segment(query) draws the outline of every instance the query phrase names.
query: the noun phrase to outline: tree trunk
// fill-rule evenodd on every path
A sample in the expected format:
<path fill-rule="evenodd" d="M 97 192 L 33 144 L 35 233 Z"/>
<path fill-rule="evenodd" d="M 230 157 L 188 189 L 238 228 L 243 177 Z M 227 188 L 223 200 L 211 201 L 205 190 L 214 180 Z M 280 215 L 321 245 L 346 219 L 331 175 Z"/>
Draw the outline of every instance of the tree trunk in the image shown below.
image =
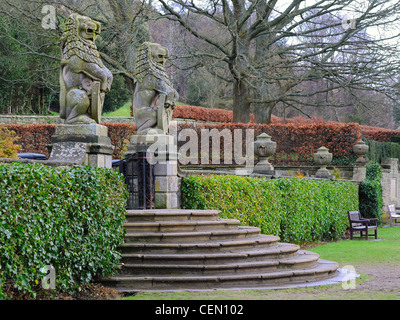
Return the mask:
<path fill-rule="evenodd" d="M 256 38 L 255 42 L 255 46 L 254 61 L 259 65 L 266 65 L 267 63 L 266 59 L 268 59 L 270 49 L 267 44 L 271 42 L 270 36 L 269 32 L 265 34 L 263 34 Z M 273 106 L 266 103 L 258 103 L 254 105 L 253 111 L 255 123 L 266 124 L 270 124 L 271 115 L 273 110 Z M 255 80 L 255 86 L 258 90 L 254 90 L 253 95 L 256 99 L 265 100 L 268 98 L 268 93 L 269 89 L 268 85 L 264 80 L 263 74 L 257 76 Z M 260 2 L 257 7 L 257 16 L 263 15 L 266 9 L 266 2 Z"/>
<path fill-rule="evenodd" d="M 249 90 L 248 85 L 243 81 L 236 79 L 235 78 L 233 86 L 233 123 L 248 123 L 250 120 L 250 107 L 251 103 L 249 99 Z"/>
<path fill-rule="evenodd" d="M 247 77 L 248 67 L 248 63 L 250 59 L 249 49 L 250 45 L 249 41 L 244 35 L 238 42 L 237 47 L 237 51 L 234 53 L 237 57 L 234 62 L 230 67 L 230 70 L 233 77 L 233 122 L 238 123 L 248 123 L 250 120 L 250 108 L 251 104 L 250 97 L 250 87 L 248 83 L 243 80 Z"/>
<path fill-rule="evenodd" d="M 256 107 L 254 107 L 254 121 L 255 123 L 266 124 L 270 124 L 272 111 L 272 108 L 266 104 L 256 104 Z"/>

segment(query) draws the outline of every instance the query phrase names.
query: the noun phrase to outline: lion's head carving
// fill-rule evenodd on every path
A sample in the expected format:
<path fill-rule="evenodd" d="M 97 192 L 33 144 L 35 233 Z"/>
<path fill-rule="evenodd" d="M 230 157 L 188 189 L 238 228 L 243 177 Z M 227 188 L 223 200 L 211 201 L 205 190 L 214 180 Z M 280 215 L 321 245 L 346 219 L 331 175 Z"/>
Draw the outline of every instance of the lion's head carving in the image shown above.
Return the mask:
<path fill-rule="evenodd" d="M 62 53 L 63 59 L 68 59 L 75 55 L 87 62 L 96 64 L 102 67 L 103 65 L 96 45 L 94 41 L 101 32 L 101 24 L 88 17 L 76 14 L 71 14 L 69 18 L 67 19 L 65 28 L 61 39 L 62 43 Z"/>
<path fill-rule="evenodd" d="M 168 57 L 168 53 L 167 49 L 160 45 L 156 43 L 144 42 L 140 47 L 136 58 L 136 62 L 135 67 L 134 74 L 136 78 L 139 83 L 143 82 L 143 79 L 148 75 L 153 75 L 158 81 L 167 85 L 167 86 L 171 86 L 171 83 L 164 66 L 165 62 Z"/>

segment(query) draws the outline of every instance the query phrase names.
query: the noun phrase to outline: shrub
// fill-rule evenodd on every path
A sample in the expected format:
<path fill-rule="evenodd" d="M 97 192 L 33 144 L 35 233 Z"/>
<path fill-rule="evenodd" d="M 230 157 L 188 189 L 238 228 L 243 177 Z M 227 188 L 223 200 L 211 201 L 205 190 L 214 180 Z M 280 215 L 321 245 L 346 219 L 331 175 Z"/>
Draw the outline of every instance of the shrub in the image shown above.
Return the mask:
<path fill-rule="evenodd" d="M 3 287 L 3 295 L 5 295 L 4 284 L 12 284 L 20 292 L 33 294 L 40 289 L 40 283 L 44 275 L 40 269 L 46 265 L 53 265 L 56 271 L 56 288 L 58 292 L 74 292 L 94 277 L 111 275 L 121 256 L 116 249 L 124 237 L 125 205 L 127 197 L 126 188 L 122 176 L 114 170 L 89 167 L 54 168 L 37 164 L 22 164 L 18 162 L 12 164 L 0 164 L 0 241 L 2 248 L 0 252 L 0 295 Z"/>
<path fill-rule="evenodd" d="M 360 183 L 359 190 L 359 210 L 362 217 L 369 218 L 378 218 L 379 222 L 383 222 L 381 218 L 383 205 L 382 192 L 381 180 L 382 176 L 382 170 L 379 164 L 374 162 L 366 166 L 366 179 Z"/>
<path fill-rule="evenodd" d="M 0 127 L 0 158 L 18 158 L 18 151 L 22 150 L 21 149 L 21 146 L 15 144 L 15 141 L 19 139 L 19 137 L 17 137 L 15 132 L 4 127 Z"/>
<path fill-rule="evenodd" d="M 192 176 L 182 179 L 182 207 L 189 209 L 213 209 L 222 211 L 221 217 L 239 219 L 242 224 L 261 228 L 262 233 L 268 234 L 279 235 L 282 241 L 302 244 L 326 239 L 333 240 L 340 238 L 344 233 L 347 227 L 347 210 L 357 210 L 358 206 L 357 186 L 349 181 L 321 181 L 295 178 L 270 180 L 257 178 L 234 176 L 222 176 L 196 177 Z"/>
<path fill-rule="evenodd" d="M 369 147 L 369 151 L 367 155 L 368 159 L 373 162 L 381 163 L 383 158 L 398 158 L 400 162 L 400 144 L 392 142 L 382 142 L 371 140 L 367 138 L 363 138 L 363 140 Z"/>
<path fill-rule="evenodd" d="M 198 138 L 198 150 L 201 150 L 201 132 L 204 128 L 210 130 L 215 129 L 220 132 L 225 129 L 231 131 L 233 138 L 235 129 L 242 130 L 241 143 L 242 151 L 245 152 L 246 148 L 246 129 L 254 130 L 254 140 L 259 135 L 264 132 L 270 135 L 277 144 L 277 149 L 275 155 L 270 158 L 274 164 L 285 165 L 313 164 L 313 154 L 322 146 L 326 146 L 335 158 L 350 160 L 354 159 L 355 155 L 352 149 L 354 144 L 361 138 L 358 124 L 324 123 L 317 123 L 299 126 L 292 124 L 273 124 L 269 125 L 257 124 L 237 124 L 233 123 L 213 124 L 198 124 L 178 123 L 178 132 L 184 129 L 192 129 L 196 131 Z M 221 138 L 220 149 L 220 154 L 223 159 L 223 154 L 225 141 Z M 186 141 L 178 141 L 178 148 L 186 143 Z M 212 144 L 210 138 L 210 150 Z M 237 145 L 235 140 L 235 147 Z M 283 154 L 287 157 L 282 156 Z"/>

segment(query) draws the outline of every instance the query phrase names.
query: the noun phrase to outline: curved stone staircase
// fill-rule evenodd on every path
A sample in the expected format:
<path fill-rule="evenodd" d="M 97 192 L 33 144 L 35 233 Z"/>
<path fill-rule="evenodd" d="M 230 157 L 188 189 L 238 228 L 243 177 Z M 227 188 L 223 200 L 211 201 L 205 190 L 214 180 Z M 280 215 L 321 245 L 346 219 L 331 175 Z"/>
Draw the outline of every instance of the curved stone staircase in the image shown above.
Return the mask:
<path fill-rule="evenodd" d="M 265 287 L 278 287 L 284 285 L 302 284 L 330 278 L 337 275 L 338 263 L 319 259 L 317 254 L 301 250 L 298 245 L 279 242 L 279 237 L 260 234 L 260 228 L 239 226 L 240 221 L 231 219 L 219 219 L 220 211 L 205 210 L 160 209 L 158 210 L 129 210 L 127 216 L 125 242 L 120 248 L 122 255 L 122 261 L 117 275 L 101 279 L 104 285 L 125 293 L 149 290 L 184 290 Z"/>

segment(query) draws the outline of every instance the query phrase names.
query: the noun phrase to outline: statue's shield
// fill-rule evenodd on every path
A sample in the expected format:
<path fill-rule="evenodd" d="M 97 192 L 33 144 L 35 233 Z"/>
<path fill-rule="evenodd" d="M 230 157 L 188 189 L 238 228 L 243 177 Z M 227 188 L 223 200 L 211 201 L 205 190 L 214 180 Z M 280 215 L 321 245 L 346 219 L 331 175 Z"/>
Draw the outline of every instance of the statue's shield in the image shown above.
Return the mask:
<path fill-rule="evenodd" d="M 92 92 L 91 97 L 91 111 L 92 117 L 96 122 L 96 123 L 100 124 L 102 111 L 102 97 L 100 89 L 100 82 L 98 81 L 94 81 L 93 84 Z"/>
<path fill-rule="evenodd" d="M 157 129 L 161 129 L 164 134 L 167 134 L 168 130 L 169 120 L 169 115 L 165 107 L 166 94 L 160 94 L 158 101 L 157 124 Z"/>

